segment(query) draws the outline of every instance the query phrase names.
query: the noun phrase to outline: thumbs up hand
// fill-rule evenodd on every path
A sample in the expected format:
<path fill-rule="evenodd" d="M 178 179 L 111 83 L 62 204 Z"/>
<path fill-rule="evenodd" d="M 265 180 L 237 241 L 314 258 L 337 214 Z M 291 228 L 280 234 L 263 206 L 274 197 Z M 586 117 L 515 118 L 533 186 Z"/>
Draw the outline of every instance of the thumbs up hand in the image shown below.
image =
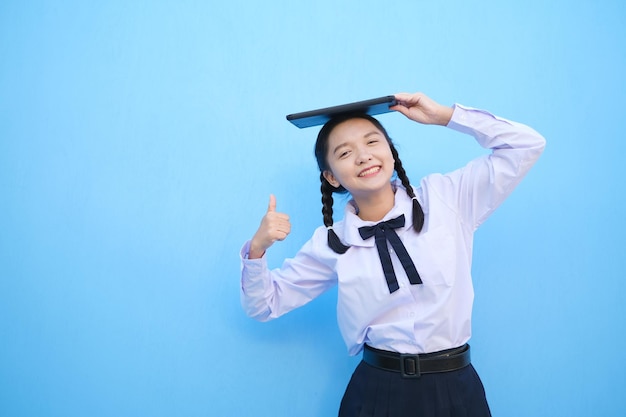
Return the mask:
<path fill-rule="evenodd" d="M 253 237 L 250 244 L 250 248 L 248 256 L 249 259 L 256 259 L 262 257 L 265 252 L 274 242 L 284 240 L 290 232 L 291 228 L 288 215 L 276 211 L 276 199 L 274 195 L 270 195 L 268 209 L 262 220 L 258 230 Z"/>

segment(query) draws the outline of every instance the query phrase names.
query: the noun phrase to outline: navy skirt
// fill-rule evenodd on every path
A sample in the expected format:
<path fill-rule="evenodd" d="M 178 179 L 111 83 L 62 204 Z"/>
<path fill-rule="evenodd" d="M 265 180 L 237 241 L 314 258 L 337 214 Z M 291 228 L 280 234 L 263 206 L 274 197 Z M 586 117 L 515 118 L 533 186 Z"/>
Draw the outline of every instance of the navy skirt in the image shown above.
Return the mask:
<path fill-rule="evenodd" d="M 352 376 L 341 403 L 339 417 L 487 417 L 491 416 L 482 382 L 471 364 L 461 369 L 455 371 L 427 374 L 415 379 L 402 378 L 401 373 L 379 369 L 361 361 Z"/>

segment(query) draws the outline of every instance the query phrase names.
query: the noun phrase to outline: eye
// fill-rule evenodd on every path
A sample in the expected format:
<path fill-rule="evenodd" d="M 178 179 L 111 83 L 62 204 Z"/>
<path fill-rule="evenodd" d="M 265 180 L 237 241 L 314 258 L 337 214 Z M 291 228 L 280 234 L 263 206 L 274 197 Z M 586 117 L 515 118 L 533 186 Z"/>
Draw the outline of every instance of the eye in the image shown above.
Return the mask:
<path fill-rule="evenodd" d="M 338 156 L 340 160 L 341 159 L 342 159 L 348 156 L 350 152 L 348 151 L 350 150 L 343 150 L 345 151 L 341 151 Z"/>

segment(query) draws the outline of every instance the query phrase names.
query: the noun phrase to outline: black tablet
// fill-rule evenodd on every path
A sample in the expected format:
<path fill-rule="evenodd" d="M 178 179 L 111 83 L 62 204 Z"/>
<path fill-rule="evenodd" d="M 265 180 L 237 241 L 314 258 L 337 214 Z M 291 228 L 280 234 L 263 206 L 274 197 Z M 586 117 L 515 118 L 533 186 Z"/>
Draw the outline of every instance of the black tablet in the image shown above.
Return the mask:
<path fill-rule="evenodd" d="M 392 95 L 382 97 L 330 107 L 292 114 L 286 116 L 287 120 L 299 128 L 303 128 L 325 124 L 332 117 L 340 114 L 358 112 L 363 112 L 370 115 L 376 115 L 391 112 L 390 107 L 396 105 L 396 98 Z"/>

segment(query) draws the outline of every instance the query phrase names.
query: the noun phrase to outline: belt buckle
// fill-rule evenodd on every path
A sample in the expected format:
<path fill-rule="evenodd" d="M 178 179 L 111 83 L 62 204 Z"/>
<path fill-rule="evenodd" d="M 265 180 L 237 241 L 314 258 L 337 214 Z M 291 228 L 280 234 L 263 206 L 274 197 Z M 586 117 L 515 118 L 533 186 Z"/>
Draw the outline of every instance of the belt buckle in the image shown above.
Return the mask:
<path fill-rule="evenodd" d="M 415 354 L 400 354 L 400 371 L 403 378 L 421 378 L 419 356 Z"/>

